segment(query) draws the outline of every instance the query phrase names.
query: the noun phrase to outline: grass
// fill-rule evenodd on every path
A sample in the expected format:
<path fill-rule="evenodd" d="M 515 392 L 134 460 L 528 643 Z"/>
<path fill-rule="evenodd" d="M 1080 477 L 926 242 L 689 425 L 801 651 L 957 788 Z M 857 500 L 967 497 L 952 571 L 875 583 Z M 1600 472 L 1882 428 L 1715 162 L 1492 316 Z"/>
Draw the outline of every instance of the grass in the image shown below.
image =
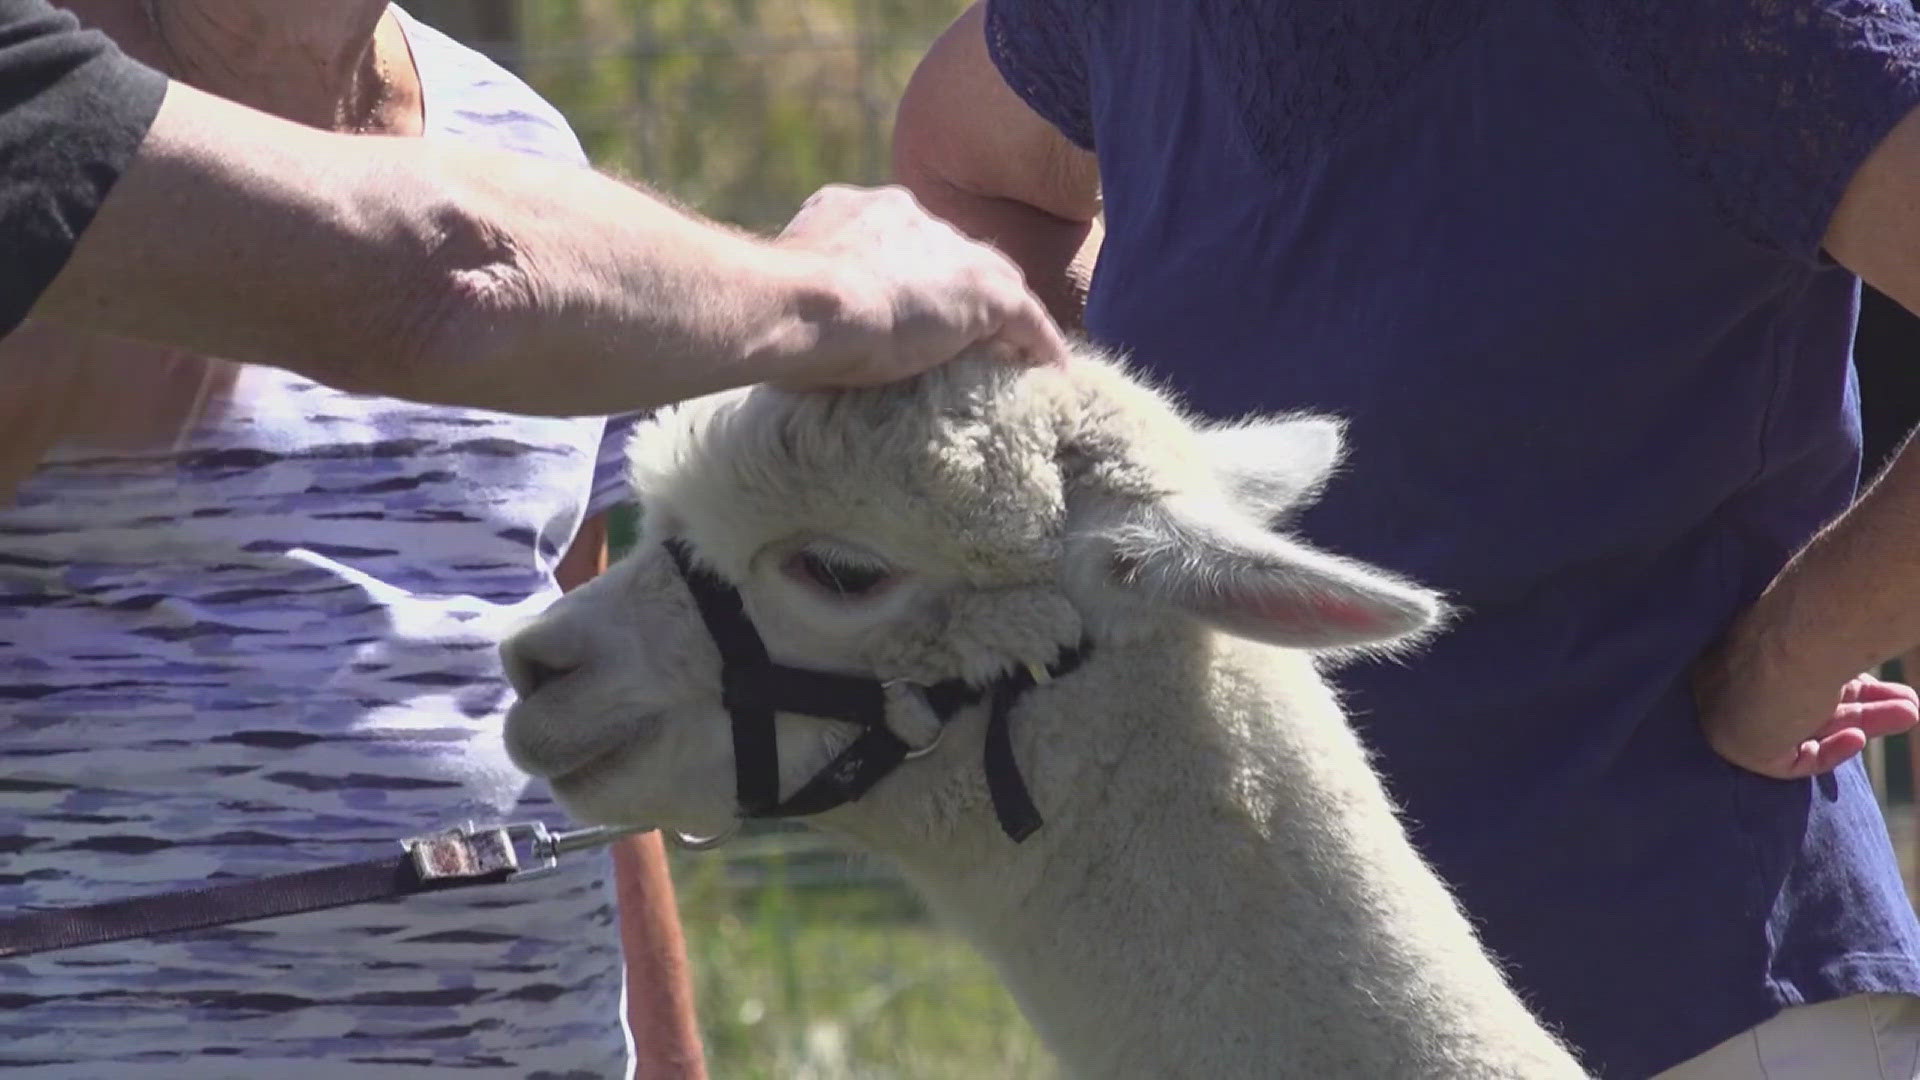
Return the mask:
<path fill-rule="evenodd" d="M 716 852 L 676 854 L 674 867 L 711 1075 L 721 1080 L 1052 1080 L 1059 1074 L 988 966 L 968 946 L 935 926 L 910 891 L 882 867 L 814 834 L 775 828 L 748 837 Z"/>
<path fill-rule="evenodd" d="M 710 1074 L 716 1080 L 1057 1080 L 1057 1070 L 984 961 L 963 943 L 932 924 L 918 900 L 884 867 L 812 833 L 774 827 L 708 853 L 674 853 L 674 873 L 694 976 Z M 1914 804 L 1903 802 L 1886 810 L 1910 889 L 1914 888 L 1920 828 Z"/>

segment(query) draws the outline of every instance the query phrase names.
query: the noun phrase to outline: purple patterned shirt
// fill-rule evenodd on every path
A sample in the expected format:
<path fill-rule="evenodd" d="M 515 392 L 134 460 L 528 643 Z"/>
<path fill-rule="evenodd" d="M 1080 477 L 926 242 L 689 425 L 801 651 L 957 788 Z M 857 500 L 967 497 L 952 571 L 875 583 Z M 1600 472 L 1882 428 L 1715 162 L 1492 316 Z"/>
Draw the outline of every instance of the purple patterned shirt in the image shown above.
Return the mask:
<path fill-rule="evenodd" d="M 274 368 L 244 370 L 227 414 L 204 424 L 174 452 L 137 455 L 58 447 L 0 518 L 0 910 L 82 904 L 382 857 L 402 838 L 472 821 L 565 820 L 545 789 L 510 764 L 499 731 L 510 696 L 496 654 L 498 640 L 558 596 L 553 570 L 585 517 L 624 498 L 624 425 L 599 418 L 530 418 L 344 393 Z M 0 1068 L 10 1077 L 80 1080 L 476 1078 L 602 1080 L 627 1074 L 621 959 L 605 852 L 567 860 L 553 877 L 258 922 L 219 930 L 0 961 Z M 425 93 L 427 133 L 583 164 L 583 153 L 559 114 L 508 73 L 429 28 L 402 18 Z"/>

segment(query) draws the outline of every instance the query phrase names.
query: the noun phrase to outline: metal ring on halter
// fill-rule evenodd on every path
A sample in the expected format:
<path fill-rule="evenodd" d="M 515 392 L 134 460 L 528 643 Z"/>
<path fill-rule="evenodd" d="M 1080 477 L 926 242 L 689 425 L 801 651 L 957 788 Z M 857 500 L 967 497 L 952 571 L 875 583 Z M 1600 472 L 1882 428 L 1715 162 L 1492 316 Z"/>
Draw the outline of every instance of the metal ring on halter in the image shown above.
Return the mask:
<path fill-rule="evenodd" d="M 700 837 L 673 830 L 663 830 L 668 838 L 680 849 L 691 851 L 702 851 L 714 849 L 726 843 L 737 835 L 741 827 L 740 819 L 736 818 L 722 832 L 706 837 Z"/>
<path fill-rule="evenodd" d="M 902 760 L 910 761 L 924 756 L 934 751 L 939 745 L 944 735 L 945 726 L 937 728 L 933 739 L 925 745 L 908 751 Z"/>
<path fill-rule="evenodd" d="M 925 686 L 908 679 L 893 679 L 882 681 L 883 692 L 898 691 L 917 708 L 924 720 L 929 721 L 934 733 L 933 738 L 924 746 L 907 750 L 902 760 L 912 760 L 925 756 L 937 748 L 945 732 L 945 725 L 928 699 Z M 893 733 L 898 737 L 899 733 L 896 728 Z"/>

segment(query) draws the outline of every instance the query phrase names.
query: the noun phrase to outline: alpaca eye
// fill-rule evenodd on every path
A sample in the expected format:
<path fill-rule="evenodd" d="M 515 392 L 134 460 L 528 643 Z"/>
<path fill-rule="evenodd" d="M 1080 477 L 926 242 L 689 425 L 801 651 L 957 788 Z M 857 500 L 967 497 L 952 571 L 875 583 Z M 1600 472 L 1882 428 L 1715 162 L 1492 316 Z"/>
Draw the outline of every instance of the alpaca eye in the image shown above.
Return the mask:
<path fill-rule="evenodd" d="M 892 575 L 885 567 L 849 561 L 806 549 L 794 555 L 789 563 L 789 572 L 835 597 L 853 599 L 868 596 L 888 583 Z"/>

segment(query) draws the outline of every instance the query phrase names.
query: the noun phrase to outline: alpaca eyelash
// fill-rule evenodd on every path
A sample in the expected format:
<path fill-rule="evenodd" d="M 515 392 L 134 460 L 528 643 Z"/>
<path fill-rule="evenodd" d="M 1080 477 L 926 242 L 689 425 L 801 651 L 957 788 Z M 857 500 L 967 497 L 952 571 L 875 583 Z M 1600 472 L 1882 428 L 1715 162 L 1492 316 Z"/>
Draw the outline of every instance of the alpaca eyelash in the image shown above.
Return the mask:
<path fill-rule="evenodd" d="M 891 573 L 892 567 L 887 561 L 863 549 L 826 540 L 814 540 L 800 548 L 800 553 L 840 564 L 847 567 Z"/>
<path fill-rule="evenodd" d="M 877 558 L 837 547 L 814 545 L 799 550 L 789 560 L 788 571 L 836 597 L 852 599 L 869 596 L 890 582 L 894 575 L 891 567 Z"/>

